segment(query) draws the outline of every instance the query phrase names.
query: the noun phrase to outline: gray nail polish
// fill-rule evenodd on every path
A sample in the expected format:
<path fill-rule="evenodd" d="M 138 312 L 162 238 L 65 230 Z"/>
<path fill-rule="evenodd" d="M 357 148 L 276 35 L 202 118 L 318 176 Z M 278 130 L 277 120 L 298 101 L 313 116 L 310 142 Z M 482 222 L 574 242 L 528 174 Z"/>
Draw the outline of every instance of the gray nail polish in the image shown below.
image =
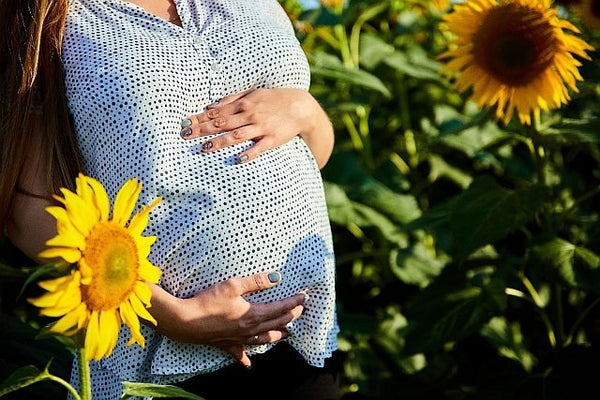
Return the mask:
<path fill-rule="evenodd" d="M 181 127 L 184 128 L 188 127 L 192 125 L 192 121 L 189 119 L 185 119 L 181 121 Z"/>
<path fill-rule="evenodd" d="M 188 127 L 187 127 L 183 129 L 182 129 L 180 133 L 181 136 L 184 137 L 190 136 L 192 133 L 192 129 Z"/>
<path fill-rule="evenodd" d="M 239 156 L 238 157 L 238 163 L 243 163 L 247 161 L 249 157 L 247 156 L 249 155 L 243 154 Z"/>
<path fill-rule="evenodd" d="M 212 148 L 214 144 L 210 141 L 205 141 L 207 142 L 202 143 L 201 148 L 202 146 L 202 150 L 208 150 Z"/>
<path fill-rule="evenodd" d="M 275 283 L 280 281 L 281 279 L 281 274 L 278 272 L 272 272 L 268 274 L 268 279 L 270 283 Z"/>

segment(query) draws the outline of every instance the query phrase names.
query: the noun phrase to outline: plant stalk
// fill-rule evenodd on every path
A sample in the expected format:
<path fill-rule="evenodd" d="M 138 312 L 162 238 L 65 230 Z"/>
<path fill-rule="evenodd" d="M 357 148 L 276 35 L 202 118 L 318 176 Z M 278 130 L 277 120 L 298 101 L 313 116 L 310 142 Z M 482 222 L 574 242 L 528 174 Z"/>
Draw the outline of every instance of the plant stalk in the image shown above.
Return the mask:
<path fill-rule="evenodd" d="M 81 393 L 80 400 L 92 400 L 91 387 L 91 382 L 89 366 L 89 362 L 86 357 L 85 342 L 85 330 L 81 330 L 78 335 L 78 344 L 77 348 L 78 354 L 78 369 L 79 375 L 80 393 Z"/>

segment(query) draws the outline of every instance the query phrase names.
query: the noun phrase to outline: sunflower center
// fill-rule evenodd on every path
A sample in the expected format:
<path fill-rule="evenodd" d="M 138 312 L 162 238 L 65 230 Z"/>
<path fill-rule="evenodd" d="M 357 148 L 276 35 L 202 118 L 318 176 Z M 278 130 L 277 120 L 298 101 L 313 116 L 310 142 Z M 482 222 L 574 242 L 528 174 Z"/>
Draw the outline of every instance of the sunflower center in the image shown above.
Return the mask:
<path fill-rule="evenodd" d="M 117 224 L 109 222 L 96 225 L 86 240 L 86 249 L 83 255 L 86 263 L 92 271 L 92 279 L 90 285 L 84 285 L 82 291 L 83 297 L 90 310 L 105 310 L 117 308 L 128 296 L 133 291 L 138 275 L 139 262 L 137 248 L 134 240 L 125 228 Z"/>
<path fill-rule="evenodd" d="M 547 68 L 552 64 L 554 55 L 557 49 L 557 40 L 552 26 L 542 12 L 519 4 L 510 3 L 492 9 L 485 17 L 479 29 L 475 35 L 473 45 L 473 52 L 476 62 L 493 77 L 502 83 L 511 86 L 522 86 L 526 85 L 536 78 Z"/>

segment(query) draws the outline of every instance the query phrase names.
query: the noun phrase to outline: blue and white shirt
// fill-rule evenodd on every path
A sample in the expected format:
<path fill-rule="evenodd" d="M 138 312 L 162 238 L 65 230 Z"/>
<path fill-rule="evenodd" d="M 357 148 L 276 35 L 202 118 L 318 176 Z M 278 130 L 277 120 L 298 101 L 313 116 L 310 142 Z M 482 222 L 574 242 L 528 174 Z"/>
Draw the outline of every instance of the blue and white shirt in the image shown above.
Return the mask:
<path fill-rule="evenodd" d="M 217 99 L 255 87 L 270 88 L 282 87 L 308 89 L 310 77 L 309 67 L 287 16 L 276 0 L 175 0 L 182 27 L 152 15 L 139 6 L 120 0 L 70 0 L 63 46 L 63 59 L 68 103 L 85 166 L 85 173 L 102 181 L 112 199 L 125 180 L 136 176 L 144 184 L 139 204 L 147 204 L 160 195 L 165 200 L 151 212 L 147 234 L 159 236 L 149 260 L 162 269 L 161 287 L 183 299 L 232 276 L 245 276 L 264 271 L 280 271 L 284 279 L 276 287 L 249 295 L 251 302 L 270 302 L 306 291 L 309 295 L 303 315 L 294 322 L 287 340 L 311 365 L 321 366 L 336 348 L 335 281 L 333 245 L 320 172 L 309 149 L 300 137 L 269 151 L 247 164 L 236 164 L 235 156 L 251 144 L 245 143 L 210 153 L 200 152 L 201 139 L 186 141 L 179 136 L 181 119 L 200 112 Z M 121 391 L 120 380 L 169 383 L 224 367 L 234 361 L 228 354 L 214 347 L 177 343 L 144 326 L 146 347 L 125 346 L 130 333 L 123 328 L 115 353 L 93 366 L 94 399 L 115 399 Z M 273 345 L 250 347 L 250 354 L 265 352 Z"/>

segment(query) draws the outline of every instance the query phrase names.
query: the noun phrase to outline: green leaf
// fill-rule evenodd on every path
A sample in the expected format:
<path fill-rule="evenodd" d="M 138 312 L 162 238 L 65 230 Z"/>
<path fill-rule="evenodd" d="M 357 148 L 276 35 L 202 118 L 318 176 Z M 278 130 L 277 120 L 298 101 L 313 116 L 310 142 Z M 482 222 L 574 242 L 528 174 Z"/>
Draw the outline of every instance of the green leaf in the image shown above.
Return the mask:
<path fill-rule="evenodd" d="M 334 56 L 324 53 L 317 53 L 309 58 L 311 61 L 311 74 L 331 78 L 335 80 L 349 83 L 355 86 L 361 87 L 379 92 L 387 98 L 391 98 L 391 92 L 379 78 L 366 71 L 358 69 L 346 67 Z"/>
<path fill-rule="evenodd" d="M 542 134 L 539 138 L 540 142 L 549 147 L 558 148 L 565 145 L 588 144 L 596 144 L 600 143 L 600 136 L 598 133 L 600 130 L 600 119 L 596 118 L 591 120 L 575 120 L 565 119 L 560 124 L 552 126 L 542 130 Z"/>
<path fill-rule="evenodd" d="M 430 210 L 417 220 L 407 226 L 406 229 L 432 229 L 446 242 L 448 247 L 447 251 L 453 254 L 460 261 L 465 260 L 473 251 L 487 244 L 491 244 L 503 238 L 510 233 L 522 227 L 533 218 L 549 198 L 548 189 L 543 186 L 534 185 L 520 189 L 513 190 L 502 187 L 491 178 L 486 176 L 475 180 L 468 190 L 456 196 L 445 203 Z"/>
<path fill-rule="evenodd" d="M 386 57 L 395 52 L 395 50 L 393 46 L 387 43 L 378 36 L 374 34 L 364 33 L 366 34 L 361 35 L 360 42 L 360 64 L 369 70 L 374 69 Z"/>
<path fill-rule="evenodd" d="M 25 270 L 21 268 L 17 268 L 13 266 L 2 263 L 0 263 L 0 278 L 4 279 L 9 278 L 23 278 L 27 276 L 27 272 Z"/>
<path fill-rule="evenodd" d="M 338 185 L 328 182 L 324 182 L 326 198 L 330 220 L 335 223 L 345 226 L 350 224 L 354 224 L 360 227 L 376 227 L 388 241 L 402 245 L 406 245 L 407 240 L 406 235 L 398 226 L 385 216 L 370 207 L 350 200 L 342 188 Z"/>
<path fill-rule="evenodd" d="M 462 117 L 457 116 L 455 119 L 451 119 L 440 122 L 440 129 L 439 136 L 430 141 L 430 145 L 434 146 L 440 144 L 453 148 L 462 152 L 471 157 L 473 157 L 486 148 L 510 140 L 518 140 L 518 137 L 500 129 L 496 123 L 492 122 L 487 122 L 479 123 L 484 114 L 479 114 L 471 119 L 467 119 Z"/>
<path fill-rule="evenodd" d="M 437 71 L 438 65 L 432 60 L 428 59 L 424 56 L 416 58 L 412 58 L 404 52 L 396 51 L 383 58 L 383 62 L 390 67 L 411 77 L 424 80 L 430 80 L 437 81 L 440 79 Z"/>
<path fill-rule="evenodd" d="M 358 163 L 355 156 L 347 151 L 334 154 L 323 172 L 326 180 L 339 185 L 351 200 L 364 205 L 384 215 L 395 224 L 404 225 L 416 219 L 421 215 L 421 211 L 414 196 L 400 193 L 392 190 L 382 183 L 376 178 L 363 170 Z"/>
<path fill-rule="evenodd" d="M 520 326 L 519 322 L 508 322 L 505 317 L 494 317 L 481 330 L 482 336 L 492 343 L 498 349 L 499 353 L 506 357 L 513 359 L 519 362 L 525 370 L 529 371 L 533 368 L 537 361 L 534 355 L 527 349 Z"/>
<path fill-rule="evenodd" d="M 578 261 L 592 270 L 597 270 L 600 265 L 600 257 L 590 250 L 583 247 L 577 246 L 563 239 L 556 237 L 552 237 L 544 240 L 542 242 L 531 247 L 528 255 L 531 263 L 540 263 L 547 267 L 554 269 L 565 282 L 572 286 L 576 286 L 580 285 L 582 280 L 576 267 Z"/>
<path fill-rule="evenodd" d="M 471 184 L 473 180 L 472 176 L 449 164 L 441 157 L 434 154 L 431 154 L 428 158 L 430 166 L 429 181 L 434 182 L 440 177 L 445 177 L 459 185 L 462 189 L 466 189 Z"/>
<path fill-rule="evenodd" d="M 405 313 L 409 323 L 402 333 L 405 339 L 405 347 L 402 355 L 409 354 L 414 354 L 440 348 L 446 343 L 458 340 L 478 331 L 493 317 L 500 314 L 506 307 L 505 283 L 502 278 L 490 270 L 484 279 L 480 276 L 469 279 L 465 271 L 455 268 L 446 267 L 433 283 L 417 294 L 410 303 Z"/>
<path fill-rule="evenodd" d="M 133 382 L 122 382 L 124 389 L 121 398 L 122 400 L 137 396 L 143 397 L 166 398 L 179 398 L 193 400 L 204 400 L 204 398 L 188 392 L 176 386 Z"/>
<path fill-rule="evenodd" d="M 393 273 L 401 280 L 405 283 L 424 287 L 428 285 L 432 279 L 439 275 L 445 264 L 434 256 L 436 255 L 430 253 L 422 242 L 414 245 L 405 249 L 395 249 L 390 252 L 390 263 Z"/>
<path fill-rule="evenodd" d="M 46 370 L 42 371 L 34 366 L 31 365 L 20 368 L 10 375 L 7 379 L 0 383 L 0 397 L 10 393 L 29 386 L 35 383 L 51 379 L 52 375 Z"/>

